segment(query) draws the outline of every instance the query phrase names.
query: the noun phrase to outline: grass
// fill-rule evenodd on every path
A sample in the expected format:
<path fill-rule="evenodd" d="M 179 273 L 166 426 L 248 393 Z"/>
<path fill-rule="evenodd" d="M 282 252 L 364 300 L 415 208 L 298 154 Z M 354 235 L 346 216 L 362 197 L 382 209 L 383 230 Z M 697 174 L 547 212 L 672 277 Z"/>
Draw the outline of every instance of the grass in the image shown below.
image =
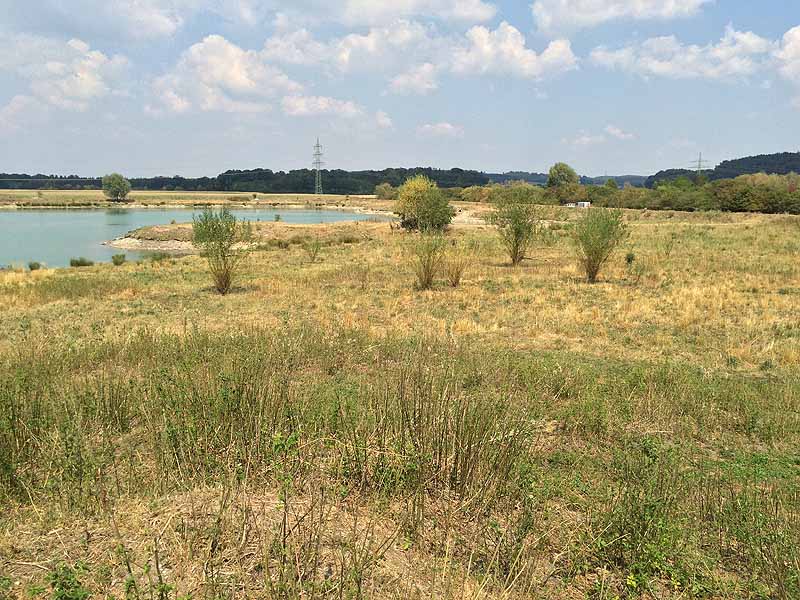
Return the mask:
<path fill-rule="evenodd" d="M 224 299 L 211 292 L 201 258 L 0 274 L 0 503 L 0 592 L 19 597 L 93 593 L 93 597 L 446 598 L 793 598 L 800 594 L 800 336 L 796 316 L 799 273 L 796 219 L 760 216 L 721 219 L 628 213 L 632 236 L 592 287 L 581 281 L 565 226 L 554 227 L 555 239 L 531 248 L 530 259 L 512 270 L 493 228 L 457 226 L 447 236 L 470 249 L 470 264 L 457 288 L 442 281 L 431 290 L 417 292 L 406 246 L 411 238 L 379 223 L 310 227 L 264 224 L 267 239 L 321 240 L 326 260 L 309 262 L 303 242 L 261 245 L 238 287 Z M 627 251 L 653 266 L 635 279 L 624 261 Z"/>

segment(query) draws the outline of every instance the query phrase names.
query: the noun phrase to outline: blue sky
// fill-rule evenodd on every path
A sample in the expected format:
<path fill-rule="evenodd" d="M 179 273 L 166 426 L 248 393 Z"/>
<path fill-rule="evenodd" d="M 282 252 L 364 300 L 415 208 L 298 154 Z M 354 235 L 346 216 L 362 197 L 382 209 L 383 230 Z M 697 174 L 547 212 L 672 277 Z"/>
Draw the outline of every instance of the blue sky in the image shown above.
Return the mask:
<path fill-rule="evenodd" d="M 0 0 L 0 171 L 95 175 L 117 170 L 130 176 L 171 175 L 213 175 L 230 168 L 292 169 L 309 166 L 315 136 L 322 138 L 329 168 L 358 169 L 410 166 L 462 167 L 490 171 L 542 171 L 562 159 L 584 174 L 649 174 L 663 168 L 687 166 L 700 152 L 713 163 L 750 154 L 800 150 L 800 2 L 793 0 L 536 0 L 525 2 L 487 0 Z"/>

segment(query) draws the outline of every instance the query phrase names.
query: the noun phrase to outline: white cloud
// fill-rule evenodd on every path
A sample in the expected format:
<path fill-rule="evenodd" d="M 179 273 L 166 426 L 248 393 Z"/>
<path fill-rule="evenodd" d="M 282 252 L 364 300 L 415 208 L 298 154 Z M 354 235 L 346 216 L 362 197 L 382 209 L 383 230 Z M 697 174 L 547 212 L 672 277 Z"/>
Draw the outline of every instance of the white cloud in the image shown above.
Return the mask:
<path fill-rule="evenodd" d="M 404 95 L 415 94 L 424 95 L 437 89 L 438 85 L 436 77 L 437 73 L 437 67 L 431 63 L 424 63 L 424 64 L 413 67 L 407 71 L 393 78 L 390 83 L 389 88 L 393 93 Z"/>
<path fill-rule="evenodd" d="M 383 111 L 378 111 L 375 116 L 376 125 L 381 129 L 393 129 L 393 121 L 387 113 Z"/>
<path fill-rule="evenodd" d="M 197 15 L 205 15 L 237 25 L 253 26 L 263 21 L 274 9 L 273 3 L 256 0 L 68 0 L 38 0 L 27 6 L 19 0 L 0 0 L 0 14 L 8 15 L 7 22 L 28 29 L 39 26 L 46 30 L 50 23 L 59 24 L 64 30 L 92 36 L 100 33 L 118 38 L 149 39 L 173 36 Z"/>
<path fill-rule="evenodd" d="M 591 61 L 598 66 L 639 74 L 644 77 L 663 77 L 677 79 L 705 78 L 710 79 L 730 79 L 745 78 L 763 70 L 774 47 L 774 43 L 751 32 L 739 32 L 728 25 L 724 37 L 716 44 L 700 45 L 684 45 L 673 36 L 651 38 L 641 43 L 614 50 L 599 46 L 591 52 Z"/>
<path fill-rule="evenodd" d="M 46 106 L 32 96 L 21 95 L 13 96 L 6 106 L 0 107 L 0 132 L 8 132 L 22 129 L 34 119 L 46 112 Z"/>
<path fill-rule="evenodd" d="M 194 109 L 205 111 L 243 112 L 261 112 L 270 109 L 268 99 L 281 94 L 301 92 L 302 86 L 292 80 L 282 71 L 267 63 L 258 52 L 245 50 L 218 35 L 211 35 L 188 49 L 183 53 L 177 64 L 171 71 L 155 80 L 153 88 L 164 109 L 179 113 Z"/>
<path fill-rule="evenodd" d="M 295 31 L 282 32 L 267 39 L 264 46 L 263 55 L 266 59 L 289 64 L 300 65 L 312 65 L 324 62 L 328 59 L 331 51 L 327 45 L 317 41 L 307 29 L 303 28 Z"/>
<path fill-rule="evenodd" d="M 495 5 L 479 0 L 346 0 L 341 13 L 343 21 L 349 24 L 384 24 L 397 19 L 417 16 L 436 17 L 447 20 L 463 21 L 472 23 L 486 21 L 494 17 L 497 11 Z"/>
<path fill-rule="evenodd" d="M 536 0 L 532 6 L 533 15 L 540 31 L 551 33 L 560 32 L 596 26 L 606 22 L 624 19 L 636 20 L 655 19 L 669 19 L 692 16 L 698 12 L 702 6 L 713 2 L 713 0 Z"/>
<path fill-rule="evenodd" d="M 433 54 L 442 42 L 435 34 L 433 28 L 414 21 L 400 20 L 386 26 L 370 28 L 366 33 L 353 33 L 324 42 L 319 41 L 305 28 L 292 31 L 282 28 L 266 41 L 263 54 L 267 59 L 283 63 L 301 65 L 329 65 L 342 73 L 350 70 L 375 68 L 383 70 L 393 64 L 404 63 L 416 56 Z"/>
<path fill-rule="evenodd" d="M 472 28 L 466 33 L 467 45 L 455 49 L 452 67 L 453 72 L 464 74 L 508 74 L 529 78 L 540 78 L 546 75 L 570 70 L 577 67 L 577 59 L 572 51 L 569 40 L 558 40 L 551 42 L 540 55 L 527 47 L 525 39 L 521 32 L 507 22 L 502 22 L 494 31 L 480 25 Z"/>
<path fill-rule="evenodd" d="M 575 138 L 563 138 L 562 143 L 578 147 L 588 147 L 604 143 L 606 140 L 605 136 L 601 135 L 594 135 L 582 130 Z"/>
<path fill-rule="evenodd" d="M 464 137 L 464 129 L 461 125 L 456 125 L 446 122 L 440 122 L 438 123 L 421 125 L 417 130 L 417 131 L 420 136 L 427 137 L 437 137 L 460 138 Z"/>
<path fill-rule="evenodd" d="M 108 56 L 100 51 L 92 49 L 87 43 L 77 39 L 65 41 L 30 35 L 4 35 L 0 40 L 0 69 L 14 72 L 29 82 L 30 95 L 53 106 L 75 110 L 86 110 L 93 100 L 119 91 L 125 85 L 124 76 L 129 65 L 128 59 L 121 55 Z"/>
<path fill-rule="evenodd" d="M 283 98 L 282 105 L 284 113 L 291 116 L 309 116 L 332 115 L 347 118 L 354 118 L 362 115 L 364 111 L 363 108 L 351 101 L 339 100 L 334 98 L 318 96 L 304 96 L 294 95 Z"/>
<path fill-rule="evenodd" d="M 775 56 L 779 62 L 779 71 L 782 76 L 789 81 L 800 84 L 800 26 L 791 29 L 785 33 L 779 47 L 775 52 Z"/>
<path fill-rule="evenodd" d="M 635 139 L 635 135 L 631 133 L 625 131 L 614 125 L 610 124 L 606 126 L 605 131 L 606 133 L 615 138 L 621 140 L 630 140 Z"/>

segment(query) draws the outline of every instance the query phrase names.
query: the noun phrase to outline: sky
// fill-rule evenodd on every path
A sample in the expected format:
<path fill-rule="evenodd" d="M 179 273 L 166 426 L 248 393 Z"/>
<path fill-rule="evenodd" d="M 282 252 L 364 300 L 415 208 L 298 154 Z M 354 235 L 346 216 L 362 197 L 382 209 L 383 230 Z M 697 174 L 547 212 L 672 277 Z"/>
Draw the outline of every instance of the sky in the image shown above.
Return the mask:
<path fill-rule="evenodd" d="M 130 177 L 163 175 L 212 176 L 229 169 L 267 168 L 281 170 L 310 167 L 316 136 L 323 144 L 327 167 L 352 170 L 418 166 L 455 167 L 492 172 L 545 171 L 556 161 L 566 161 L 584 175 L 650 174 L 665 168 L 687 167 L 702 153 L 712 166 L 723 160 L 755 154 L 800 150 L 800 0 L 175 0 L 0 0 L 0 172 L 100 175 L 117 170 Z"/>

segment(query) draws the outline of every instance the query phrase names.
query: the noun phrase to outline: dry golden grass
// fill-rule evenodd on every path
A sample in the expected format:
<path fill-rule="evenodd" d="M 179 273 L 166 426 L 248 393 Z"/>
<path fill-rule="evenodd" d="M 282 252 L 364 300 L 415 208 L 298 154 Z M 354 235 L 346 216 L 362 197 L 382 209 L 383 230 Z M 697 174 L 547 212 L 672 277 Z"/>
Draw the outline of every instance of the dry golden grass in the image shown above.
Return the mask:
<path fill-rule="evenodd" d="M 800 344 L 797 333 L 797 310 L 800 293 L 800 267 L 796 219 L 750 215 L 734 222 L 701 224 L 693 214 L 689 223 L 673 218 L 666 222 L 632 221 L 633 236 L 593 286 L 583 282 L 564 231 L 553 246 L 537 246 L 519 268 L 510 268 L 491 227 L 455 227 L 450 234 L 477 248 L 459 288 L 450 288 L 442 278 L 435 291 L 415 292 L 407 247 L 415 236 L 391 230 L 390 225 L 370 223 L 311 226 L 259 223 L 264 249 L 254 253 L 239 290 L 223 301 L 209 290 L 202 259 L 192 256 L 157 263 L 129 264 L 118 269 L 106 264 L 87 269 L 1 274 L 0 297 L 7 310 L 1 326 L 5 348 L 15 345 L 23 321 L 26 333 L 57 334 L 51 328 L 71 314 L 82 315 L 70 327 L 114 336 L 145 326 L 174 332 L 212 312 L 219 315 L 212 327 L 276 325 L 297 315 L 326 326 L 356 327 L 374 334 L 436 332 L 446 337 L 532 350 L 565 350 L 579 354 L 641 360 L 673 359 L 712 368 L 757 371 L 765 365 L 789 369 L 800 367 Z M 189 240 L 190 230 L 187 226 L 156 227 L 136 234 L 139 238 Z M 74 281 L 87 286 L 101 281 L 109 294 L 70 298 L 68 285 Z M 316 236 L 324 243 L 318 263 L 310 264 L 301 245 Z M 637 277 L 628 270 L 623 259 L 629 250 L 645 268 Z M 44 282 L 64 280 L 63 299 Z"/>
<path fill-rule="evenodd" d="M 400 232 L 387 223 L 355 223 L 314 226 L 259 223 L 260 242 L 235 290 L 225 298 L 214 293 L 201 256 L 76 269 L 0 272 L 0 374 L 34 404 L 61 426 L 19 436 L 22 450 L 43 448 L 46 459 L 18 468 L 21 477 L 47 471 L 47 479 L 8 503 L 0 520 L 0 599 L 4 575 L 13 580 L 12 597 L 46 597 L 39 587 L 58 562 L 90 564 L 86 585 L 97 596 L 124 597 L 127 559 L 140 586 L 153 583 L 159 559 L 164 579 L 177 587 L 165 597 L 309 597 L 307 589 L 328 589 L 330 597 L 421 598 L 682 598 L 779 597 L 784 570 L 765 576 L 763 563 L 798 574 L 792 558 L 758 562 L 742 543 L 765 515 L 779 525 L 788 545 L 798 535 L 796 490 L 800 359 L 800 217 L 627 212 L 633 235 L 592 286 L 579 273 L 565 227 L 580 211 L 552 210 L 553 243 L 536 245 L 518 268 L 510 267 L 493 228 L 472 221 L 486 206 L 459 205 L 461 222 L 447 233 L 471 258 L 459 286 L 451 287 L 442 273 L 433 291 L 415 292 L 410 256 L 417 235 Z M 395 423 L 386 417 L 394 388 L 412 387 L 413 377 L 430 377 L 430 402 L 453 392 L 454 425 L 440 434 L 491 449 L 524 430 L 525 447 L 509 472 L 510 491 L 491 479 L 495 464 L 482 456 L 474 460 L 488 479 L 464 496 L 440 482 L 384 496 L 350 474 L 352 455 L 364 454 L 364 476 L 378 479 L 388 466 L 425 461 L 403 447 L 382 442 L 414 419 L 405 412 Z M 619 495 L 642 480 L 644 499 L 663 501 L 674 489 L 689 490 L 665 519 L 676 532 L 691 524 L 685 540 L 658 540 L 657 566 L 642 574 L 597 542 L 619 508 Z M 235 432 L 203 431 L 206 419 L 224 426 L 232 390 L 243 394 L 245 415 L 254 400 L 276 402 L 288 430 L 299 432 L 299 448 L 253 465 L 237 451 L 253 448 Z M 103 428 L 87 430 L 80 480 L 59 462 L 72 442 L 68 424 L 114 423 L 113 399 L 137 415 L 131 430 L 109 441 Z M 192 447 L 175 469 L 163 466 L 171 407 L 162 395 L 188 414 L 177 432 L 210 445 Z M 507 412 L 483 438 L 457 438 L 469 417 L 457 411 L 467 402 L 477 411 L 494 402 Z M 139 230 L 138 240 L 189 240 L 186 225 Z M 255 332 L 285 332 L 287 338 L 265 349 L 264 342 L 234 339 Z M 323 247 L 313 263 L 303 245 L 316 237 Z M 618 467 L 644 451 L 642 471 Z M 196 401 L 197 419 L 177 401 Z M 275 434 L 265 445 L 280 448 L 285 439 Z M 206 457 L 208 472 L 193 462 L 193 455 Z M 486 493 L 486 506 L 473 504 L 475 497 Z M 627 510 L 650 504 L 635 498 Z M 407 521 L 425 510 L 416 528 Z M 390 422 L 379 436 L 378 417 Z M 402 344 L 422 339 L 412 352 Z"/>

